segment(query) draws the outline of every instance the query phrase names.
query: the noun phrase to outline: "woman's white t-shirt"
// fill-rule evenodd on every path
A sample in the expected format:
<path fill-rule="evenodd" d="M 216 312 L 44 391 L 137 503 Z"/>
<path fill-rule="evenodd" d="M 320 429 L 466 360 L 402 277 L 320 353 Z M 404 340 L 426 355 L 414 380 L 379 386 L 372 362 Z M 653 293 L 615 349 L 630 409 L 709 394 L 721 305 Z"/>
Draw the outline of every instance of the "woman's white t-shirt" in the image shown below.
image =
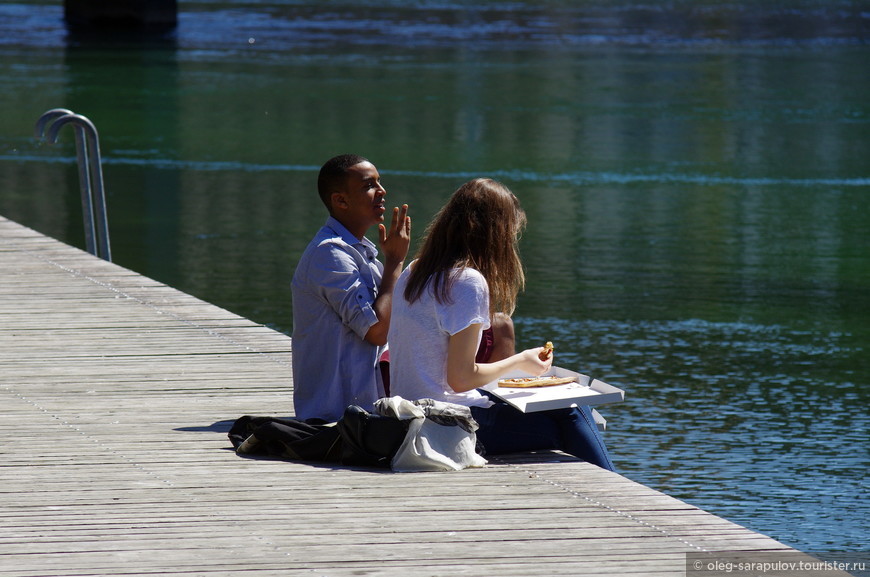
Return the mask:
<path fill-rule="evenodd" d="M 390 364 L 390 394 L 412 400 L 427 398 L 468 406 L 488 406 L 492 403 L 477 390 L 460 393 L 454 392 L 447 383 L 447 356 L 449 337 L 474 324 L 480 324 L 482 329 L 489 328 L 489 292 L 487 282 L 479 271 L 468 268 L 451 270 L 450 302 L 439 303 L 435 297 L 430 282 L 419 299 L 411 304 L 403 297 L 412 263 L 403 272 L 394 288 L 389 336 Z"/>

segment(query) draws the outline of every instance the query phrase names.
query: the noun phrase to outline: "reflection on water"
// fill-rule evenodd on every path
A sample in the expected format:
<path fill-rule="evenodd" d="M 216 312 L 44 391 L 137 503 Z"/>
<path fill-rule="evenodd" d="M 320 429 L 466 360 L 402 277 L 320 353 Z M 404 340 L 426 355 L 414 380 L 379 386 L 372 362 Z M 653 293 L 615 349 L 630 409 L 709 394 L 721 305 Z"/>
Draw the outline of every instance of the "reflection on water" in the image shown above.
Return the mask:
<path fill-rule="evenodd" d="M 870 218 L 870 116 L 867 36 L 870 2 L 667 2 L 404 2 L 184 1 L 175 34 L 141 43 L 68 36 L 55 1 L 0 4 L 0 108 L 15 113 L 0 115 L 0 214 L 78 246 L 83 244 L 72 134 L 62 134 L 58 147 L 39 146 L 32 138 L 33 122 L 47 109 L 64 106 L 90 117 L 100 131 L 115 262 L 280 330 L 291 332 L 289 281 L 297 256 L 326 217 L 313 189 L 319 164 L 337 152 L 358 151 L 377 163 L 393 203 L 409 202 L 418 235 L 455 186 L 474 176 L 495 176 L 515 190 L 529 213 L 529 225 L 521 245 L 529 281 L 515 318 L 522 347 L 554 340 L 559 363 L 626 389 L 626 403 L 602 409 L 609 423 L 607 441 L 623 474 L 805 550 L 865 549 L 868 376 L 870 372 L 870 254 L 866 251 Z"/>

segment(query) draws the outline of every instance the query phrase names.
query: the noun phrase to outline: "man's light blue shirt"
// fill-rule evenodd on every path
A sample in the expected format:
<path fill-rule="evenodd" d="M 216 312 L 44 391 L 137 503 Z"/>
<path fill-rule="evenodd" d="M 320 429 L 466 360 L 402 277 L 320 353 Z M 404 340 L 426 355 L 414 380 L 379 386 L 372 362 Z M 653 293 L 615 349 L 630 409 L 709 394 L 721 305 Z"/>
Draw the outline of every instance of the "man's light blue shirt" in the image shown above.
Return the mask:
<path fill-rule="evenodd" d="M 317 418 L 332 422 L 339 420 L 347 406 L 353 404 L 370 411 L 374 402 L 384 394 L 378 363 L 382 348 L 368 343 L 364 338 L 371 326 L 379 321 L 373 307 L 383 273 L 383 265 L 377 259 L 377 247 L 366 238 L 359 240 L 334 218 L 330 217 L 302 254 L 292 281 L 293 316 L 292 355 L 295 414 L 298 419 Z"/>

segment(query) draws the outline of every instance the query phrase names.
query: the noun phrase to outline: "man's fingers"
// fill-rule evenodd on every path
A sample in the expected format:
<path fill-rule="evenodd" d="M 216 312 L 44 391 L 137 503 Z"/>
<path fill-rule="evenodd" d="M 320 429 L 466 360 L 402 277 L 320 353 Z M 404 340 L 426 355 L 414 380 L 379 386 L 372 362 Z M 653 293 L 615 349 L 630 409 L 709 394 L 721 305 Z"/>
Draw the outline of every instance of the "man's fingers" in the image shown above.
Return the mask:
<path fill-rule="evenodd" d="M 410 218 L 407 214 L 408 212 L 408 204 L 403 204 L 399 212 L 399 218 L 402 224 L 403 229 L 406 234 L 410 235 L 410 229 L 411 225 Z"/>

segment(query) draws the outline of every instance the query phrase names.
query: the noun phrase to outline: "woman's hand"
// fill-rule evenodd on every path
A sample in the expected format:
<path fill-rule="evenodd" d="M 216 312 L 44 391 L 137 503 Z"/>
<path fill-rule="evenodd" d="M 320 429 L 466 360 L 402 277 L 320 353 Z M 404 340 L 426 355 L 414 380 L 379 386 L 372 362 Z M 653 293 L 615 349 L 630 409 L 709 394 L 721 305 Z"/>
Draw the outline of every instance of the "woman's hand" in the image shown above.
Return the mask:
<path fill-rule="evenodd" d="M 541 360 L 540 355 L 544 351 L 544 347 L 535 347 L 537 348 L 528 349 L 518 354 L 519 369 L 534 376 L 538 376 L 543 374 L 549 370 L 552 366 L 554 354 L 549 354 L 546 360 Z"/>

